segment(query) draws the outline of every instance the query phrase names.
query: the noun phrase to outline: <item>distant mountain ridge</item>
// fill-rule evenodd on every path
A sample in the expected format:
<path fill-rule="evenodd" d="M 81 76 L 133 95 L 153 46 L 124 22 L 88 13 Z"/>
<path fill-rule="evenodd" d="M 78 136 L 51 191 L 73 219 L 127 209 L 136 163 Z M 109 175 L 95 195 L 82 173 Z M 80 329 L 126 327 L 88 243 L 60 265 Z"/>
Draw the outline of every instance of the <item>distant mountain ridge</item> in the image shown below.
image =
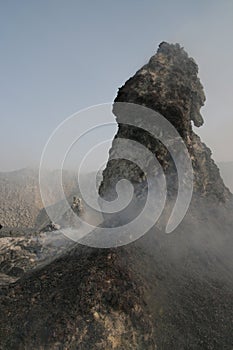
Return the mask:
<path fill-rule="evenodd" d="M 0 173 L 0 222 L 3 226 L 18 227 L 28 227 L 32 226 L 34 219 L 41 208 L 42 204 L 39 192 L 38 177 L 38 172 L 35 170 L 27 168 L 9 172 Z"/>
<path fill-rule="evenodd" d="M 14 227 L 34 227 L 36 218 L 43 207 L 43 205 L 40 193 L 39 182 L 39 174 L 38 169 L 26 168 L 10 172 L 0 172 L 0 222 L 3 226 Z M 72 191 L 75 185 L 75 180 L 73 175 L 68 172 L 64 173 L 65 192 L 69 195 Z M 55 203 L 58 199 L 56 193 L 50 193 L 49 189 L 51 181 L 54 181 L 54 171 L 48 171 L 48 176 L 47 180 L 48 184 L 48 193 L 51 197 L 51 200 Z"/>
<path fill-rule="evenodd" d="M 39 183 L 39 169 L 24 168 L 18 170 L 7 172 L 0 172 L 0 224 L 6 227 L 17 228 L 34 228 L 41 220 L 46 222 L 46 215 L 41 197 Z M 64 190 L 66 197 L 70 199 L 72 195 L 79 195 L 78 183 L 76 174 L 72 171 L 64 170 L 62 174 Z M 52 188 L 57 178 L 56 173 L 59 170 L 52 170 L 48 172 L 46 180 L 47 193 L 46 194 L 50 200 L 52 205 L 56 205 L 61 200 Z M 89 174 L 86 174 L 84 185 L 88 186 L 88 182 Z M 100 175 L 97 175 L 97 182 L 100 182 Z"/>
<path fill-rule="evenodd" d="M 37 218 L 43 208 L 43 204 L 41 200 L 38 177 L 38 169 L 24 168 L 18 170 L 7 172 L 0 172 L 0 222 L 3 226 L 20 228 L 21 227 L 31 228 L 34 227 Z M 231 162 L 217 162 L 220 172 L 226 186 L 233 192 L 233 161 Z M 69 196 L 75 193 L 75 187 L 77 190 L 77 184 L 75 183 L 74 174 L 67 172 L 65 178 L 67 195 Z M 49 179 L 53 182 L 53 173 L 52 171 L 49 177 L 48 175 L 48 188 L 49 186 Z M 52 199 L 56 202 L 56 194 L 51 194 Z"/>

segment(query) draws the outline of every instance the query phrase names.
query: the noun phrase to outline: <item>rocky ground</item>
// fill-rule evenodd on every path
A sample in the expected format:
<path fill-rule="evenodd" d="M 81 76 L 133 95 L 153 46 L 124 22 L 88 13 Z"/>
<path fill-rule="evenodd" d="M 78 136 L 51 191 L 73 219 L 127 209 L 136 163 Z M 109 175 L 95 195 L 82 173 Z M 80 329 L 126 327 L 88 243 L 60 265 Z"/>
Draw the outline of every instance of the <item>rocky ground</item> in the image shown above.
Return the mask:
<path fill-rule="evenodd" d="M 142 301 L 140 283 L 131 276 L 127 266 L 123 268 L 121 259 L 115 252 L 88 249 L 81 247 L 77 247 L 53 262 L 29 273 L 6 289 L 2 288 L 2 301 L 4 301 L 4 322 L 1 332 L 2 348 L 6 349 L 131 349 L 156 349 L 154 342 L 152 322 L 147 317 L 146 307 Z M 5 319 L 6 314 L 9 322 Z"/>
<path fill-rule="evenodd" d="M 210 207 L 207 211 L 209 203 L 199 201 L 195 202 L 181 225 L 174 233 L 167 235 L 154 227 L 145 237 L 126 247 L 114 249 L 93 249 L 78 245 L 73 246 L 55 259 L 49 260 L 33 269 L 23 273 L 16 281 L 7 280 L 8 284 L 1 287 L 1 349 L 7 349 L 142 349 L 178 349 L 231 350 L 233 345 L 232 331 L 233 314 L 232 310 L 233 290 L 232 270 L 233 264 L 231 249 L 233 244 L 232 233 L 232 222 L 225 223 L 233 207 L 227 208 Z"/>
<path fill-rule="evenodd" d="M 75 243 L 64 236 L 60 231 L 48 232 L 35 232 L 31 230 L 8 228 L 3 228 L 0 233 L 0 285 L 5 285 L 14 282 L 25 274 L 25 272 L 29 271 L 38 266 L 49 263 Z"/>

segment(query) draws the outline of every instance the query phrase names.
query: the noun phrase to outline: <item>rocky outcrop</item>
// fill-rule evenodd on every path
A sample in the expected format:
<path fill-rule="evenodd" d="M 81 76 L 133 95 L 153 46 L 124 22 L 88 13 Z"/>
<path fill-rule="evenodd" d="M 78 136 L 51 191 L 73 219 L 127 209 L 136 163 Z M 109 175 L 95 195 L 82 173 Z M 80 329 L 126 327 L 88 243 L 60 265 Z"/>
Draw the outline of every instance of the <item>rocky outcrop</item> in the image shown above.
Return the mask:
<path fill-rule="evenodd" d="M 192 130 L 192 123 L 199 128 L 203 123 L 203 119 L 200 113 L 200 108 L 204 105 L 205 99 L 203 88 L 198 77 L 198 67 L 194 60 L 193 61 L 179 44 L 169 44 L 163 41 L 159 46 L 157 53 L 131 78 L 119 89 L 115 102 L 125 102 L 132 103 L 144 106 L 162 114 L 168 121 L 172 123 L 183 139 L 188 149 L 192 162 L 194 173 L 194 191 L 200 196 L 209 197 L 217 201 L 226 202 L 230 197 L 230 193 L 222 181 L 219 170 L 211 157 L 211 151 Z M 166 175 L 173 179 L 169 182 L 175 184 L 173 173 L 175 172 L 175 168 L 167 149 L 158 141 L 152 138 L 149 133 L 139 129 L 124 124 L 124 119 L 118 115 L 118 109 L 116 103 L 113 107 L 113 112 L 116 116 L 119 128 L 111 149 L 107 166 L 103 173 L 103 181 L 100 188 L 100 193 L 103 197 L 108 192 L 110 187 L 115 185 L 118 180 L 126 175 L 131 180 L 136 183 L 141 183 L 144 174 L 133 166 L 129 174 L 130 164 L 124 160 L 112 160 L 111 158 L 115 151 L 115 140 L 118 138 L 124 138 L 134 140 L 142 144 L 155 154 L 163 168 Z"/>

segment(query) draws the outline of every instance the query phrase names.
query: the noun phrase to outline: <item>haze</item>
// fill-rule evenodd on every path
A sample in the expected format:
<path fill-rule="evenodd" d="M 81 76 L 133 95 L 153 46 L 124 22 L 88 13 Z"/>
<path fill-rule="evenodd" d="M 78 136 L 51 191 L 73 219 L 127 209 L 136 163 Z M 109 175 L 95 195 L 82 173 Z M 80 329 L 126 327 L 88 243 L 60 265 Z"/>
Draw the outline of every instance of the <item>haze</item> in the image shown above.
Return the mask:
<path fill-rule="evenodd" d="M 0 97 L 1 136 L 0 141 L 1 171 L 7 171 L 22 167 L 37 166 L 45 143 L 52 132 L 65 118 L 79 110 L 93 105 L 112 101 L 116 95 L 118 88 L 156 52 L 158 44 L 162 41 L 179 42 L 196 61 L 200 69 L 199 75 L 204 86 L 207 98 L 206 106 L 201 110 L 206 124 L 196 131 L 212 150 L 215 161 L 233 161 L 231 150 L 233 146 L 232 133 L 233 124 L 232 113 L 233 67 L 232 68 L 233 54 L 232 38 L 233 30 L 233 1 L 151 1 L 126 0 L 112 1 L 74 1 L 46 0 L 36 1 L 16 1 L 0 2 L 0 41 L 1 55 L 0 72 L 1 76 Z M 112 139 L 116 128 L 105 130 L 107 138 Z M 88 139 L 79 146 L 85 149 L 89 143 Z M 107 159 L 107 147 L 100 157 Z"/>

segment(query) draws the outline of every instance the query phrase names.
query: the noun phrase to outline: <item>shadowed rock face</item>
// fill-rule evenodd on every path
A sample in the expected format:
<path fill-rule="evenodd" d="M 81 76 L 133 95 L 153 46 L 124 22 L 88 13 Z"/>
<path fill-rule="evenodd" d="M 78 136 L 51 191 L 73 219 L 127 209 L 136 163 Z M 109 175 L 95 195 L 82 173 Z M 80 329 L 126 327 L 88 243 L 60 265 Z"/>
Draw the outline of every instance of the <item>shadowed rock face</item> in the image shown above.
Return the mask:
<path fill-rule="evenodd" d="M 119 89 L 115 102 L 127 102 L 142 105 L 162 114 L 168 121 L 172 123 L 182 137 L 188 149 L 191 158 L 194 171 L 194 189 L 199 195 L 211 197 L 215 200 L 223 202 L 227 201 L 230 197 L 230 192 L 225 186 L 221 178 L 217 167 L 211 157 L 211 151 L 192 130 L 192 121 L 197 128 L 203 124 L 203 119 L 200 113 L 200 108 L 204 105 L 205 99 L 203 88 L 198 77 L 198 67 L 194 60 L 193 61 L 179 44 L 169 44 L 164 42 L 159 45 L 157 53 L 152 57 L 147 64 L 143 67 Z M 113 111 L 119 125 L 119 129 L 115 138 L 119 137 L 138 141 L 154 153 L 164 169 L 165 174 L 170 176 L 171 181 L 167 181 L 174 186 L 175 168 L 167 149 L 162 144 L 151 137 L 150 134 L 142 130 L 124 124 L 123 118 L 119 118 L 117 105 L 113 105 Z M 103 181 L 100 188 L 100 193 L 103 197 L 110 190 L 108 189 L 127 173 L 130 165 L 124 160 L 111 160 L 111 157 L 115 150 L 114 140 L 110 152 L 109 161 L 103 175 Z M 131 173 L 127 176 L 132 181 L 141 182 L 144 174 L 134 167 L 131 167 Z"/>
<path fill-rule="evenodd" d="M 130 102 L 140 104 L 157 111 L 166 117 L 176 128 L 182 136 L 187 137 L 191 131 L 191 119 L 196 127 L 203 125 L 203 119 L 200 113 L 200 108 L 204 105 L 205 99 L 203 88 L 198 77 L 198 67 L 194 60 L 181 48 L 179 44 L 169 44 L 164 42 L 159 45 L 157 53 L 149 59 L 151 60 L 137 72 L 134 77 L 130 78 L 122 88 L 120 88 L 115 102 Z"/>

